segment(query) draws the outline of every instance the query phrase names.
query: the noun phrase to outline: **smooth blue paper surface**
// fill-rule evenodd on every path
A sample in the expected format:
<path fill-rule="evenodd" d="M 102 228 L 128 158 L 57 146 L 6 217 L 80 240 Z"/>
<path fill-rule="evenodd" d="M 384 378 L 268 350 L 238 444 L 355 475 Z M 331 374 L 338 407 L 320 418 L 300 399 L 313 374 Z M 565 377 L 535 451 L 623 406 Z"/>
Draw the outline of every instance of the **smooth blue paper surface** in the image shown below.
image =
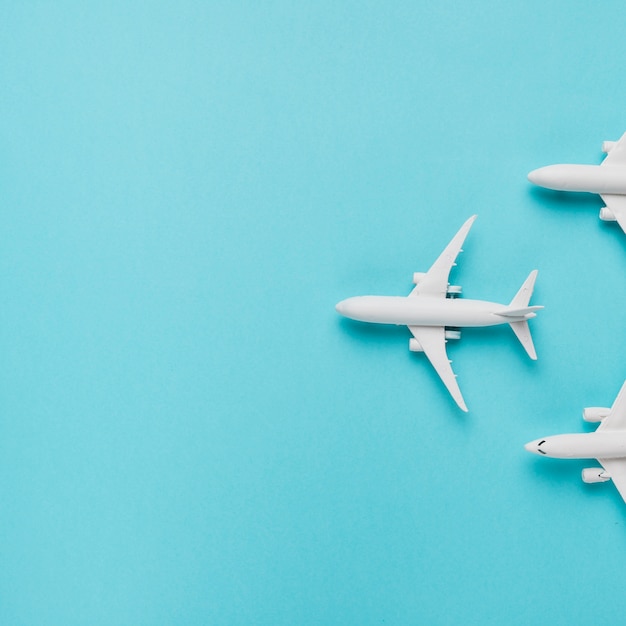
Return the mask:
<path fill-rule="evenodd" d="M 617 140 L 626 129 L 625 11 L 621 2 L 498 3 L 481 0 L 464 6 L 456 2 L 178 3 L 2 3 L 0 15 L 0 617 L 2 625 L 311 624 L 588 624 L 621 622 L 626 606 L 621 584 L 626 560 L 626 506 L 612 484 L 584 485 L 579 471 L 595 462 L 538 459 L 524 451 L 523 444 L 542 435 L 593 430 L 579 418 L 584 406 L 610 406 L 626 376 L 626 234 L 598 219 L 599 197 L 534 190 L 525 177 L 531 169 L 555 162 L 600 163 L 602 140 Z M 532 268 L 540 271 L 532 303 L 546 306 L 531 324 L 539 361 L 530 361 L 508 327 L 468 331 L 448 351 L 471 413 L 459 411 L 423 355 L 408 352 L 408 330 L 343 321 L 334 311 L 335 302 L 352 295 L 409 293 L 413 271 L 426 271 L 466 218 L 479 214 L 451 276 L 468 297 L 508 303 Z"/>

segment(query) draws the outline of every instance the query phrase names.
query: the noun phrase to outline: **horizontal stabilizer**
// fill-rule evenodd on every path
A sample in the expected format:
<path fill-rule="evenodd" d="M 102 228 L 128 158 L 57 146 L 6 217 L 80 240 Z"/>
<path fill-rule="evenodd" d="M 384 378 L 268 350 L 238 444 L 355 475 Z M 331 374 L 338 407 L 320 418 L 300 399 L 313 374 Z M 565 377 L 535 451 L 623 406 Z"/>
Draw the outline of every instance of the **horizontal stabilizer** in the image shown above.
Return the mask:
<path fill-rule="evenodd" d="M 533 292 L 534 286 L 538 271 L 534 269 L 529 275 L 509 305 L 509 309 L 518 309 L 527 307 Z"/>
<path fill-rule="evenodd" d="M 510 326 L 529 356 L 533 360 L 537 360 L 537 357 L 527 321 L 510 322 Z"/>
<path fill-rule="evenodd" d="M 521 287 L 506 309 L 497 313 L 497 315 L 507 318 L 517 319 L 514 321 L 510 321 L 509 325 L 524 348 L 531 359 L 536 360 L 537 357 L 527 320 L 536 316 L 536 311 L 544 307 L 540 306 L 529 306 L 529 302 L 532 295 L 537 275 L 537 270 L 533 270 L 526 279 Z"/>

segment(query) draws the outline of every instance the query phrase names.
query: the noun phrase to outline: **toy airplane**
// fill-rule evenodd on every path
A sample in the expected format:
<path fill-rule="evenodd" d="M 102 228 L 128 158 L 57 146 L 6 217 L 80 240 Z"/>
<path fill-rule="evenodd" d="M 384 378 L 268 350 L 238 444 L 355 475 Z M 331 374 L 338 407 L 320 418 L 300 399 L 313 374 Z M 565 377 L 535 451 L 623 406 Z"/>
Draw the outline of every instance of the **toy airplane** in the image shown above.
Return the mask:
<path fill-rule="evenodd" d="M 550 189 L 564 191 L 579 191 L 599 194 L 606 205 L 601 208 L 599 216 L 602 221 L 617 221 L 622 229 L 626 233 L 626 132 L 617 142 L 605 141 L 602 145 L 602 151 L 608 155 L 600 165 L 582 165 L 562 164 L 543 167 L 530 172 L 527 178 L 535 184 Z"/>
<path fill-rule="evenodd" d="M 587 468 L 582 471 L 582 480 L 587 483 L 605 482 L 612 479 L 622 498 L 626 501 L 626 382 L 625 382 L 611 408 L 592 407 L 583 410 L 583 420 L 590 422 L 601 422 L 596 431 L 590 433 L 558 435 L 536 440 L 526 444 L 525 448 L 530 452 L 555 458 L 583 459 L 594 458 L 604 467 L 600 468 Z"/>
<path fill-rule="evenodd" d="M 460 327 L 481 327 L 509 323 L 531 359 L 537 359 L 527 320 L 535 316 L 540 306 L 527 306 L 533 291 L 537 270 L 532 271 L 509 305 L 476 300 L 463 300 L 454 298 L 461 293 L 461 287 L 448 285 L 448 277 L 476 215 L 466 221 L 427 273 L 414 273 L 413 281 L 416 286 L 407 297 L 381 296 L 366 296 L 349 298 L 338 303 L 335 308 L 342 316 L 361 321 L 386 324 L 407 325 L 413 336 L 409 342 L 409 349 L 414 352 L 424 352 L 461 410 L 468 411 L 446 353 L 445 340 L 460 338 Z"/>

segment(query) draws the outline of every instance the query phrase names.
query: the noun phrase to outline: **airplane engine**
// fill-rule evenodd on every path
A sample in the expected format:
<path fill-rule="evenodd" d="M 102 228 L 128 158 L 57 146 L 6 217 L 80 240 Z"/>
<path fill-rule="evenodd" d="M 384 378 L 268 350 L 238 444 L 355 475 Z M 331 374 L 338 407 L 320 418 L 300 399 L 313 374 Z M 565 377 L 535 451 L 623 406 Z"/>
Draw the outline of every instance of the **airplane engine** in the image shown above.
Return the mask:
<path fill-rule="evenodd" d="M 586 468 L 582 470 L 582 480 L 586 483 L 598 483 L 605 482 L 610 480 L 610 476 L 603 468 L 597 467 L 599 468 Z"/>
<path fill-rule="evenodd" d="M 583 411 L 582 416 L 585 421 L 594 423 L 597 422 L 601 422 L 604 418 L 608 416 L 610 412 L 610 408 L 600 407 L 590 407 L 588 408 L 584 408 Z"/>
<path fill-rule="evenodd" d="M 409 341 L 409 350 L 412 352 L 422 352 L 424 351 L 421 345 L 416 338 L 411 338 Z"/>
<path fill-rule="evenodd" d="M 605 206 L 600 209 L 599 218 L 604 221 L 616 221 L 616 218 L 614 214 L 608 207 Z"/>
<path fill-rule="evenodd" d="M 459 330 L 450 330 L 446 329 L 445 332 L 445 339 L 448 340 L 457 340 L 461 338 L 461 331 Z"/>
<path fill-rule="evenodd" d="M 615 141 L 604 141 L 602 144 L 602 152 L 608 154 L 614 147 L 616 143 Z"/>
<path fill-rule="evenodd" d="M 455 298 L 460 296 L 462 292 L 462 287 L 457 285 L 448 285 L 446 293 L 447 297 L 451 298 Z M 413 284 L 418 285 L 422 279 L 427 275 L 423 272 L 414 272 L 412 279 Z"/>

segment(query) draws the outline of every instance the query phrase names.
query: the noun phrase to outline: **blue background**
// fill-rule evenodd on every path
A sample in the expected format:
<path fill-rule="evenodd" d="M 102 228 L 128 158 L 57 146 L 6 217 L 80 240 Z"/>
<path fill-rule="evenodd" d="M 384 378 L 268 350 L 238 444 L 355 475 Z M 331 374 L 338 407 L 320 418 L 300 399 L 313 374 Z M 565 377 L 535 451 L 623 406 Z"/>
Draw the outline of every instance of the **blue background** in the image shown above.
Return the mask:
<path fill-rule="evenodd" d="M 527 454 L 522 444 L 543 435 L 594 430 L 579 418 L 583 406 L 610 406 L 626 375 L 626 238 L 617 225 L 598 221 L 599 197 L 534 190 L 525 178 L 529 170 L 556 162 L 600 163 L 600 142 L 619 138 L 626 129 L 626 45 L 623 2 L 443 2 L 86 3 L 1 2 L 0 13 L 0 625 L 312 624 L 611 623 L 623 620 L 626 506 L 612 485 L 583 485 L 579 471 L 594 462 L 545 460 Z M 423 355 L 409 353 L 407 329 L 363 325 L 338 318 L 333 305 L 352 294 L 408 294 L 412 272 L 426 270 L 468 216 L 479 213 L 452 277 L 469 297 L 508 302 L 532 268 L 540 269 L 533 302 L 547 306 L 531 324 L 540 361 L 531 362 L 508 328 L 469 330 L 448 350 L 471 413 L 458 410 Z"/>

